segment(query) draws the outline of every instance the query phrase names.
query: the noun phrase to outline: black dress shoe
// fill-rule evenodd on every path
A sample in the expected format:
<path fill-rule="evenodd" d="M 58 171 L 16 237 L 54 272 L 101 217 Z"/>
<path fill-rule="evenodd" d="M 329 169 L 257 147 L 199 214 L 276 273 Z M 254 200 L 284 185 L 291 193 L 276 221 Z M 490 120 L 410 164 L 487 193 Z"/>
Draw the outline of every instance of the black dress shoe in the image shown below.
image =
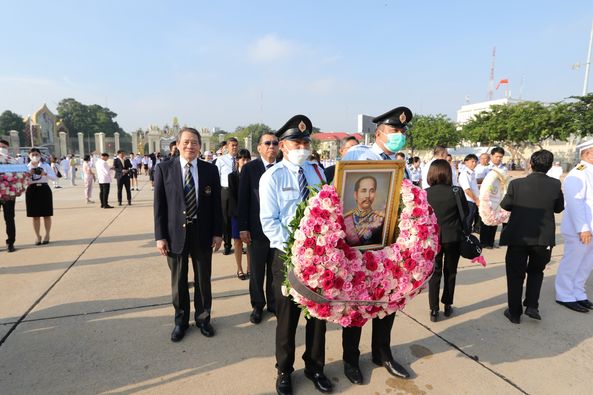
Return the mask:
<path fill-rule="evenodd" d="M 566 307 L 574 311 L 580 312 L 582 313 L 586 313 L 590 310 L 579 303 L 575 301 L 573 302 L 566 302 L 556 301 L 557 303 Z"/>
<path fill-rule="evenodd" d="M 276 390 L 278 395 L 292 395 L 292 390 L 291 377 L 289 373 L 279 373 L 277 377 L 276 384 Z"/>
<path fill-rule="evenodd" d="M 203 335 L 207 337 L 213 337 L 215 334 L 214 330 L 212 326 L 209 322 L 196 322 L 196 325 L 200 330 Z"/>
<path fill-rule="evenodd" d="M 513 317 L 511 314 L 509 309 L 508 308 L 504 310 L 504 315 L 511 323 L 516 324 L 520 324 L 520 318 L 518 317 Z"/>
<path fill-rule="evenodd" d="M 541 316 L 539 313 L 538 309 L 531 307 L 527 307 L 525 310 L 525 314 L 531 318 L 538 320 L 541 320 Z"/>
<path fill-rule="evenodd" d="M 379 366 L 384 366 L 389 373 L 393 376 L 406 379 L 410 377 L 409 372 L 401 365 L 392 358 L 390 360 L 384 361 L 373 359 L 373 363 Z"/>
<path fill-rule="evenodd" d="M 182 340 L 188 327 L 189 326 L 176 325 L 174 329 L 171 334 L 171 341 L 176 342 L 178 342 Z"/>
<path fill-rule="evenodd" d="M 319 372 L 313 373 L 305 369 L 305 376 L 312 381 L 313 381 L 315 388 L 321 392 L 325 393 L 329 393 L 333 391 L 333 386 L 330 380 L 325 376 L 323 372 Z"/>
<path fill-rule="evenodd" d="M 584 300 L 578 301 L 577 302 L 577 303 L 586 308 L 592 310 L 593 308 L 593 303 L 591 302 L 587 299 Z M 10 245 L 9 247 L 9 252 L 10 250 Z"/>
<path fill-rule="evenodd" d="M 232 252 L 231 248 L 224 248 L 223 255 L 230 255 Z"/>
<path fill-rule="evenodd" d="M 262 320 L 262 308 L 254 307 L 249 319 L 251 323 L 255 324 L 259 324 Z"/>
<path fill-rule="evenodd" d="M 106 205 L 105 207 L 104 205 L 104 208 L 109 209 L 110 208 L 114 208 L 114 207 L 110 205 Z"/>
<path fill-rule="evenodd" d="M 430 313 L 430 321 L 433 322 L 437 322 L 438 320 L 439 311 L 437 310 L 431 310 Z"/>
<path fill-rule="evenodd" d="M 444 310 L 444 316 L 449 317 L 452 315 L 453 309 L 451 305 L 445 305 Z"/>
<path fill-rule="evenodd" d="M 15 250 L 14 244 L 8 244 L 7 249 L 8 252 L 14 252 Z"/>
<path fill-rule="evenodd" d="M 363 380 L 362 373 L 358 365 L 354 365 L 344 361 L 344 373 L 351 383 L 356 384 L 362 384 Z"/>

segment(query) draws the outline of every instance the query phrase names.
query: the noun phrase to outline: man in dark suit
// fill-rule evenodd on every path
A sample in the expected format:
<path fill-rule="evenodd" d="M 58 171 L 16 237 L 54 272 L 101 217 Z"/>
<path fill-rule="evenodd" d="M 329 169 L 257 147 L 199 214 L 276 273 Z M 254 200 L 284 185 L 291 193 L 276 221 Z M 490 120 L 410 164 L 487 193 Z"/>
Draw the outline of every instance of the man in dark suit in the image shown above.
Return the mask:
<path fill-rule="evenodd" d="M 122 190 L 124 186 L 125 186 L 128 203 L 128 205 L 131 205 L 130 174 L 132 168 L 132 164 L 130 160 L 125 157 L 125 153 L 122 149 L 117 152 L 117 157 L 114 161 L 115 176 L 117 181 L 117 194 L 119 206 L 123 205 L 122 204 Z"/>
<path fill-rule="evenodd" d="M 545 149 L 532 153 L 530 161 L 533 173 L 524 178 L 516 179 L 510 182 L 507 192 L 500 205 L 504 209 L 511 212 L 511 216 L 501 235 L 501 245 L 508 245 L 505 259 L 506 267 L 508 298 L 508 307 L 503 313 L 512 323 L 519 324 L 522 311 L 521 301 L 523 290 L 523 284 L 527 272 L 526 292 L 524 303 L 526 315 L 537 320 L 541 319 L 538 309 L 538 301 L 543 278 L 543 271 L 546 265 L 550 261 L 552 249 L 555 244 L 555 222 L 554 213 L 561 213 L 564 208 L 564 199 L 560 181 L 545 175 L 553 163 L 553 154 Z"/>
<path fill-rule="evenodd" d="M 175 310 L 175 326 L 170 339 L 175 342 L 182 340 L 189 326 L 190 302 L 187 277 L 189 256 L 191 256 L 194 275 L 194 301 L 196 325 L 204 336 L 209 337 L 214 336 L 214 330 L 210 322 L 210 314 L 212 301 L 211 280 L 212 247 L 216 251 L 220 248 L 222 241 L 222 216 L 220 200 L 220 180 L 216 167 L 206 162 L 198 160 L 201 144 L 201 135 L 194 128 L 182 128 L 177 139 L 180 156 L 159 164 L 155 170 L 154 210 L 155 236 L 158 251 L 167 258 L 167 262 L 171 271 L 172 299 Z"/>
<path fill-rule="evenodd" d="M 251 303 L 253 310 L 250 316 L 250 321 L 255 324 L 261 323 L 263 308 L 267 303 L 267 308 L 270 313 L 275 314 L 275 300 L 272 285 L 271 267 L 274 256 L 274 249 L 270 248 L 270 242 L 263 232 L 260 221 L 259 184 L 260 179 L 266 170 L 274 165 L 279 151 L 278 139 L 274 133 L 266 132 L 260 136 L 257 148 L 260 158 L 246 164 L 241 172 L 239 188 L 239 214 L 238 219 L 241 240 L 248 245 L 248 251 L 250 255 L 250 268 L 249 287 Z"/>

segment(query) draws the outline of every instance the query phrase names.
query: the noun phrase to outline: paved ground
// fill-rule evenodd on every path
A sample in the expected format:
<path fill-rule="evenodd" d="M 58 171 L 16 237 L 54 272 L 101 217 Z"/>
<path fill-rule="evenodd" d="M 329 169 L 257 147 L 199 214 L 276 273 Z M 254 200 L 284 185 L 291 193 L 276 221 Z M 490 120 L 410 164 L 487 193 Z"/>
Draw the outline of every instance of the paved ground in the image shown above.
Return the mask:
<path fill-rule="evenodd" d="M 170 303 L 169 273 L 165 260 L 156 254 L 152 231 L 152 197 L 147 179 L 141 177 L 141 191 L 135 192 L 133 206 L 106 210 L 84 203 L 82 186 L 54 190 L 55 213 L 51 244 L 35 247 L 31 221 L 25 216 L 23 199 L 17 202 L 17 252 L 10 254 L 0 251 L 0 394 L 192 393 L 209 394 L 274 394 L 274 318 L 267 315 L 261 325 L 254 326 L 248 320 L 250 310 L 247 282 L 236 279 L 233 258 L 215 253 L 213 267 L 213 323 L 217 333 L 213 338 L 204 338 L 193 325 L 182 343 L 175 344 L 169 341 L 173 312 Z M 342 374 L 340 328 L 328 326 L 326 374 L 335 382 L 336 392 L 354 394 L 559 394 L 591 394 L 593 366 L 593 314 L 574 313 L 554 303 L 553 281 L 562 250 L 561 239 L 546 274 L 541 297 L 542 322 L 524 318 L 520 326 L 510 324 L 502 314 L 506 300 L 504 248 L 485 251 L 489 266 L 484 269 L 462 260 L 459 271 L 454 316 L 435 323 L 430 323 L 426 295 L 419 295 L 397 319 L 391 337 L 394 356 L 414 373 L 411 380 L 394 379 L 370 362 L 370 327 L 363 330 L 361 365 L 365 380 L 364 386 L 352 386 Z M 297 358 L 293 382 L 295 393 L 315 393 L 313 386 L 303 375 L 303 361 Z M 297 335 L 299 357 L 303 351 L 304 333 L 302 324 Z M 112 188 L 111 203 L 116 199 Z"/>

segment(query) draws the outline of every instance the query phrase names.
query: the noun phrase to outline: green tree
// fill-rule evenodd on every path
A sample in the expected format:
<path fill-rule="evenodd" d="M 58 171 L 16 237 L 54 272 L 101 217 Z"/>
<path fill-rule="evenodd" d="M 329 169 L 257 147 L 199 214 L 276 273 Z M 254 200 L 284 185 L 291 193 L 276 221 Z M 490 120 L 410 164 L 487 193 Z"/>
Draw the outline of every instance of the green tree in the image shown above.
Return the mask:
<path fill-rule="evenodd" d="M 58 104 L 57 109 L 59 116 L 65 124 L 69 131 L 71 137 L 76 137 L 78 132 L 94 134 L 92 133 L 104 132 L 106 136 L 112 136 L 116 132 L 123 134 L 123 130 L 115 120 L 117 114 L 109 109 L 96 104 L 92 105 L 86 105 L 79 102 L 72 98 L 65 98 Z"/>
<path fill-rule="evenodd" d="M 411 124 L 410 135 L 408 142 L 407 147 L 411 149 L 430 149 L 438 145 L 442 145 L 448 147 L 452 147 L 457 146 L 460 140 L 460 136 L 453 122 L 446 116 L 441 113 L 436 115 L 415 115 Z"/>
<path fill-rule="evenodd" d="M 244 147 L 252 152 L 257 144 L 257 142 L 263 133 L 271 131 L 270 127 L 266 125 L 261 123 L 256 124 L 251 124 L 247 126 L 238 126 L 235 130 L 235 132 L 226 137 L 235 137 L 239 141 L 239 145 L 242 146 L 246 138 L 251 136 L 252 143 L 252 147 Z"/>
<path fill-rule="evenodd" d="M 9 131 L 14 130 L 19 131 L 19 134 L 22 134 L 25 124 L 23 120 L 22 116 L 19 115 L 9 110 L 5 110 L 0 116 L 0 134 L 8 134 Z"/>
<path fill-rule="evenodd" d="M 585 96 L 573 96 L 569 98 L 576 100 L 568 104 L 568 110 L 571 121 L 571 129 L 574 134 L 583 137 L 593 135 L 593 92 Z"/>

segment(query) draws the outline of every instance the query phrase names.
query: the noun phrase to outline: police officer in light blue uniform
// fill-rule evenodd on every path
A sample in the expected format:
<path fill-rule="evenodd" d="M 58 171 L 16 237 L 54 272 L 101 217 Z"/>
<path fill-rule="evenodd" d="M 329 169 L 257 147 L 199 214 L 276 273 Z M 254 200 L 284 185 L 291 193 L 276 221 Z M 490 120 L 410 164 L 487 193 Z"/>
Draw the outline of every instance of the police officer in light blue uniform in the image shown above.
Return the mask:
<path fill-rule="evenodd" d="M 351 148 L 342 160 L 394 160 L 397 152 L 403 148 L 406 142 L 407 126 L 413 116 L 411 110 L 405 107 L 398 107 L 372 120 L 377 126 L 375 133 L 375 142 L 371 147 L 359 145 Z M 394 324 L 395 312 L 381 319 L 377 318 L 372 320 L 372 360 L 376 365 L 384 366 L 389 373 L 400 378 L 409 378 L 410 376 L 407 370 L 393 359 L 390 346 L 391 331 Z M 344 369 L 345 376 L 354 384 L 362 384 L 363 380 L 361 371 L 359 367 L 359 359 L 360 353 L 359 346 L 362 327 L 348 327 L 343 329 L 342 338 Z"/>
<path fill-rule="evenodd" d="M 274 258 L 272 265 L 273 285 L 276 302 L 277 325 L 276 330 L 276 365 L 278 372 L 276 388 L 278 394 L 292 394 L 291 376 L 295 357 L 295 335 L 301 310 L 291 297 L 282 295 L 282 288 L 286 273 L 286 269 L 283 260 L 289 235 L 288 225 L 294 216 L 300 202 L 307 199 L 309 193 L 308 186 L 318 186 L 325 181 L 324 171 L 319 166 L 308 161 L 310 154 L 310 135 L 313 129 L 311 121 L 305 115 L 296 115 L 276 132 L 279 142 L 279 147 L 283 154 L 283 160 L 271 168 L 262 175 L 259 185 L 260 205 L 260 218 L 263 232 L 270 241 L 270 247 L 275 249 Z M 306 347 L 303 356 L 305 363 L 305 374 L 320 392 L 331 392 L 333 388 L 331 381 L 324 375 L 326 321 L 309 317 L 306 324 Z"/>

